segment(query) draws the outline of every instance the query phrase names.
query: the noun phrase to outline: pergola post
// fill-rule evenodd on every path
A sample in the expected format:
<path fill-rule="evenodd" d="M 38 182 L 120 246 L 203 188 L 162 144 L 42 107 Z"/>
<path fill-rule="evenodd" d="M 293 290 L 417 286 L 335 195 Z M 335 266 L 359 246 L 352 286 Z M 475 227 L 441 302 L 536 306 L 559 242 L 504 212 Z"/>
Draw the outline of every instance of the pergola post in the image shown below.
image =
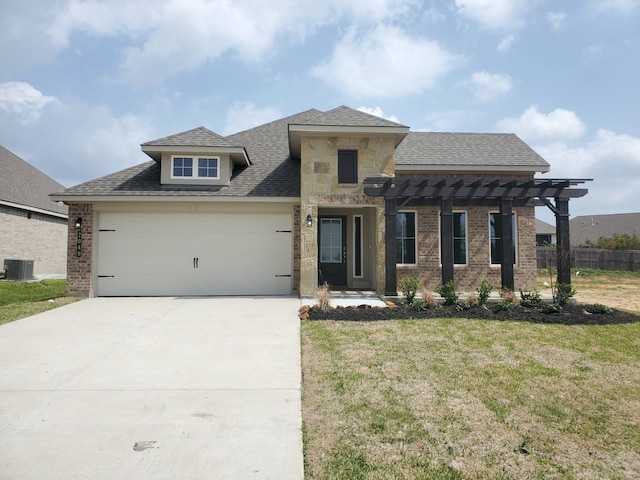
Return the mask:
<path fill-rule="evenodd" d="M 556 197 L 555 200 L 556 212 L 555 210 L 556 222 L 557 246 L 557 282 L 560 284 L 571 284 L 570 251 L 569 216 L 569 200 L 567 199 Z"/>
<path fill-rule="evenodd" d="M 441 230 L 441 253 L 442 275 L 442 284 L 444 285 L 449 281 L 454 279 L 454 263 L 453 240 L 453 199 L 441 197 L 441 201 L 440 224 Z"/>
<path fill-rule="evenodd" d="M 397 202 L 395 198 L 385 198 L 385 287 L 385 295 L 393 296 L 397 295 L 397 280 L 396 257 L 397 256 L 396 233 Z"/>
<path fill-rule="evenodd" d="M 513 237 L 513 223 L 512 200 L 507 198 L 502 198 L 500 202 L 500 211 L 499 218 L 501 233 L 501 279 L 502 289 L 512 291 L 514 290 L 514 270 L 513 266 L 514 262 Z"/>

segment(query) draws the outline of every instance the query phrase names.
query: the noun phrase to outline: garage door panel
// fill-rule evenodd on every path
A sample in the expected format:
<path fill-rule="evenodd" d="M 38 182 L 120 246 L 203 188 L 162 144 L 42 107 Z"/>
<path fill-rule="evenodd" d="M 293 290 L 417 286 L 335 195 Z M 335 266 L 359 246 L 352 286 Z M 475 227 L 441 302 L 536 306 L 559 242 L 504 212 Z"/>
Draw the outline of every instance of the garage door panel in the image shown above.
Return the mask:
<path fill-rule="evenodd" d="M 292 237 L 290 215 L 156 214 L 101 214 L 98 248 L 98 295 L 224 295 L 247 294 L 289 294 L 291 290 Z M 198 262 L 194 267 L 194 257 Z"/>

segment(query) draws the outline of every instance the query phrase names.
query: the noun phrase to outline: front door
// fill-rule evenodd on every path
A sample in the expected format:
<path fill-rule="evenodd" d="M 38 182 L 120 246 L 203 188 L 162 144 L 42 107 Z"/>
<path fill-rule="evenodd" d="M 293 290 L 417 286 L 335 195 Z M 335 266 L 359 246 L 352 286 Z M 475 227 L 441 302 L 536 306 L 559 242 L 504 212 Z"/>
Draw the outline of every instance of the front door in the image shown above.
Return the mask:
<path fill-rule="evenodd" d="M 346 233 L 346 217 L 342 216 L 335 217 L 320 217 L 319 234 L 319 283 L 321 284 L 325 282 L 332 286 L 347 286 L 347 256 Z"/>

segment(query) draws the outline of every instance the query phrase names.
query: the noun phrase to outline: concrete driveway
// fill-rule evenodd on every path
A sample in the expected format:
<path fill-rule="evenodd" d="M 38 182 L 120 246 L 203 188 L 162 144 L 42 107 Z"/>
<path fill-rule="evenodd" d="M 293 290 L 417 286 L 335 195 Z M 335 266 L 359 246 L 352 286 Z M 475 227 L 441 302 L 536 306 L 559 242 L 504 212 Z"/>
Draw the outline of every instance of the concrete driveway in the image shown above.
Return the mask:
<path fill-rule="evenodd" d="M 101 298 L 89 299 L 0 327 L 0 479 L 301 479 L 303 475 L 300 384 L 299 299 L 295 298 Z"/>

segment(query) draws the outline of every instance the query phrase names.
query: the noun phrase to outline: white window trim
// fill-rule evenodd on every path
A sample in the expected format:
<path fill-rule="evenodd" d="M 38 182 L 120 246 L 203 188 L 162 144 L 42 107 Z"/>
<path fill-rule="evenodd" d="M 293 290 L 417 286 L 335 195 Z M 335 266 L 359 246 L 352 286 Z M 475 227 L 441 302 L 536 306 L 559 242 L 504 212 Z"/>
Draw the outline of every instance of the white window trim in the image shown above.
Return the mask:
<path fill-rule="evenodd" d="M 204 156 L 182 155 L 171 155 L 170 172 L 170 179 L 194 179 L 219 180 L 220 178 L 221 161 L 219 156 Z M 174 176 L 174 160 L 177 158 L 188 158 L 192 159 L 192 166 L 193 176 Z M 217 162 L 217 176 L 213 177 L 205 176 L 202 177 L 198 176 L 199 162 L 202 159 L 215 159 Z"/>
<path fill-rule="evenodd" d="M 418 228 L 418 212 L 415 210 L 400 210 L 396 213 L 413 213 L 415 216 L 414 228 L 415 228 L 414 234 L 415 242 L 414 253 L 415 263 L 397 263 L 396 266 L 399 267 L 414 267 L 418 266 L 418 253 L 419 249 Z M 393 233 L 397 236 L 397 231 Z"/>
<path fill-rule="evenodd" d="M 518 235 L 518 229 L 517 212 L 512 212 L 513 220 L 513 228 L 514 250 L 514 267 L 518 265 L 518 252 L 519 248 Z M 500 263 L 497 264 L 491 263 L 492 256 L 491 255 L 491 214 L 499 215 L 500 211 L 490 211 L 487 216 L 488 238 L 489 236 L 488 249 L 489 265 L 493 268 L 498 268 L 502 267 Z"/>
<path fill-rule="evenodd" d="M 353 256 L 352 254 L 353 262 L 353 278 L 364 278 L 364 248 L 363 250 L 364 242 L 364 224 L 363 215 L 353 215 Z M 356 269 L 356 220 L 358 217 L 360 220 L 360 263 L 361 275 L 355 275 Z"/>
<path fill-rule="evenodd" d="M 464 264 L 461 263 L 459 264 L 454 263 L 454 268 L 463 268 L 469 266 L 469 251 L 468 247 L 469 243 L 469 231 L 468 227 L 469 217 L 468 211 L 464 210 L 455 210 L 451 213 L 455 214 L 458 213 L 458 214 L 462 213 L 465 214 L 465 242 L 466 260 Z M 438 246 L 439 264 L 442 268 L 441 248 L 442 250 L 441 220 L 440 222 L 441 214 L 441 209 L 438 212 L 438 239 L 439 243 Z"/>

